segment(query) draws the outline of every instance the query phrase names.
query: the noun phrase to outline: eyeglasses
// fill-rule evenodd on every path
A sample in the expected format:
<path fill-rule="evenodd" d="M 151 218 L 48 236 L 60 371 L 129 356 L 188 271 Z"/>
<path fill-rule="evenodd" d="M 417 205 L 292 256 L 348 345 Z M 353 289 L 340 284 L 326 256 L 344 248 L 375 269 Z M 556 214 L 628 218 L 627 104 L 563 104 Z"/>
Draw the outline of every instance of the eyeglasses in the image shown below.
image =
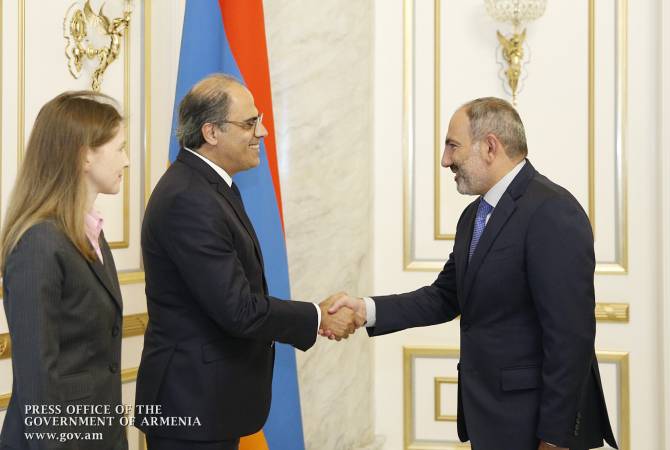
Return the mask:
<path fill-rule="evenodd" d="M 249 119 L 246 121 L 223 121 L 220 123 L 229 123 L 237 126 L 245 130 L 249 130 L 254 129 L 254 135 L 257 135 L 259 133 L 259 129 L 262 122 L 263 116 L 263 112 L 256 117 Z"/>

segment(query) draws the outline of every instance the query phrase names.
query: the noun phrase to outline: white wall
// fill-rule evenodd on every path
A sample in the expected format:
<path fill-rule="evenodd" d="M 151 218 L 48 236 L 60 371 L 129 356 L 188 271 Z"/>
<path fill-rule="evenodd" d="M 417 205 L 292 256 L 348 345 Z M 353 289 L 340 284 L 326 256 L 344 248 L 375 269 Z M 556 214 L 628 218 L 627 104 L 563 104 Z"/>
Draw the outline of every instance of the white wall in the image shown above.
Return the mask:
<path fill-rule="evenodd" d="M 574 193 L 595 222 L 597 268 L 596 299 L 603 314 L 606 306 L 628 308 L 629 319 L 621 322 L 599 320 L 596 344 L 610 413 L 619 441 L 638 449 L 661 448 L 661 408 L 657 400 L 661 385 L 660 281 L 664 273 L 654 261 L 658 260 L 660 180 L 657 169 L 660 159 L 657 133 L 659 100 L 658 19 L 660 0 L 594 2 L 593 90 L 589 90 L 589 1 L 549 2 L 544 17 L 529 25 L 527 40 L 532 54 L 523 91 L 519 94 L 519 110 L 527 130 L 531 160 L 537 169 Z M 435 141 L 442 143 L 450 115 L 458 105 L 476 97 L 492 95 L 507 97 L 497 73 L 495 29 L 502 28 L 487 17 L 483 2 L 394 0 L 379 3 L 375 13 L 374 184 L 374 294 L 408 291 L 432 282 L 450 252 L 453 241 L 435 238 L 435 234 L 450 234 L 463 206 L 472 199 L 457 195 L 450 176 L 439 176 L 440 209 L 435 203 L 435 176 L 436 154 Z M 458 324 L 447 324 L 375 338 L 375 417 L 377 433 L 386 437 L 388 450 L 399 450 L 411 441 L 423 439 L 438 448 L 456 447 L 455 424 L 433 420 L 433 377 L 455 375 L 455 357 L 442 347 L 459 348 Z M 434 64 L 435 4 L 440 8 L 440 94 L 435 93 Z M 414 384 L 405 385 L 403 349 L 421 344 L 433 350 L 406 350 L 420 355 L 411 357 Z M 413 33 L 403 37 L 403 7 L 409 5 L 414 18 Z M 445 413 L 455 407 L 455 389 L 442 392 Z M 413 53 L 406 66 L 402 57 L 405 43 Z M 404 123 L 404 100 L 415 109 Z M 593 165 L 589 166 L 589 136 L 593 136 Z M 593 99 L 593 127 L 589 126 L 589 98 Z M 403 405 L 403 396 L 413 397 L 413 405 Z M 439 116 L 437 135 L 433 121 L 438 110 Z M 440 223 L 436 232 L 433 222 L 437 213 Z M 403 220 L 408 220 L 406 243 Z M 413 80 L 406 92 L 404 80 Z M 404 176 L 412 182 L 404 186 Z"/>
<path fill-rule="evenodd" d="M 322 1 L 317 5 L 309 4 L 310 15 L 303 15 L 308 1 L 265 0 L 264 4 L 285 222 L 293 298 L 317 301 L 339 290 L 369 290 L 371 283 L 370 234 L 371 174 L 371 95 L 372 1 L 360 2 L 344 11 L 339 0 Z M 124 195 L 100 201 L 109 240 L 128 240 L 113 251 L 119 270 L 133 272 L 121 274 L 125 315 L 147 313 L 139 246 L 139 233 L 145 200 L 166 168 L 185 1 L 135 0 L 128 43 L 122 48 L 121 59 L 110 66 L 101 90 L 118 98 L 127 109 L 129 124 L 130 180 Z M 2 168 L 0 205 L 4 211 L 18 165 L 16 149 L 21 140 L 20 128 L 26 139 L 38 108 L 47 100 L 63 90 L 89 87 L 89 75 L 74 81 L 67 71 L 62 38 L 63 16 L 73 1 L 0 0 L 3 19 Z M 297 355 L 306 449 L 380 448 L 373 434 L 371 379 L 372 375 L 372 343 L 361 333 L 341 344 L 320 339 L 314 350 Z M 124 331 L 133 328 L 134 334 L 123 339 L 124 403 L 134 403 L 134 382 L 142 348 L 142 328 L 146 323 L 145 315 L 124 320 Z M 0 402 L 8 400 L 12 382 L 10 358 L 0 358 Z M 143 448 L 143 441 L 136 429 L 130 429 L 130 449 Z M 4 314 L 0 314 L 0 338 L 6 338 L 7 328 Z M 106 13 L 123 3 L 119 0 L 107 1 Z M 16 70 L 20 54 L 25 58 L 25 70 Z M 98 11 L 103 0 L 92 0 L 93 11 Z"/>
<path fill-rule="evenodd" d="M 660 237 L 662 242 L 661 267 L 661 293 L 659 300 L 663 314 L 659 315 L 663 332 L 661 339 L 664 351 L 663 356 L 663 388 L 661 392 L 665 408 L 662 426 L 665 448 L 670 450 L 670 147 L 668 143 L 670 139 L 670 7 L 667 3 L 660 2 L 661 14 L 658 15 L 660 24 L 660 35 L 659 58 L 662 65 L 660 73 L 659 84 L 661 91 L 660 118 L 660 125 L 658 129 L 660 158 L 662 162 L 659 166 L 660 175 L 661 203 Z"/>

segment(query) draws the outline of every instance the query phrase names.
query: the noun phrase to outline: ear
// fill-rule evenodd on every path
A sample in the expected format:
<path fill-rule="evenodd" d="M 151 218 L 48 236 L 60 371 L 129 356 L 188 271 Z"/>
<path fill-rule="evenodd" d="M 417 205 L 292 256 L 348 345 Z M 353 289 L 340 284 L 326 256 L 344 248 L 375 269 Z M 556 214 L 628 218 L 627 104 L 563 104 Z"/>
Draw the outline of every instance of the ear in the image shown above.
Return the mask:
<path fill-rule="evenodd" d="M 493 133 L 488 133 L 483 141 L 485 146 L 485 152 L 484 157 L 489 163 L 494 161 L 498 157 L 499 157 L 504 153 L 504 149 L 501 142 L 499 140 Z"/>
<path fill-rule="evenodd" d="M 85 173 L 89 172 L 91 167 L 94 156 L 94 152 L 91 148 L 87 147 L 85 147 L 84 151 L 84 155 L 83 170 Z"/>
<path fill-rule="evenodd" d="M 211 145 L 217 145 L 218 139 L 216 133 L 216 126 L 211 123 L 205 123 L 201 128 L 201 132 L 205 141 Z"/>

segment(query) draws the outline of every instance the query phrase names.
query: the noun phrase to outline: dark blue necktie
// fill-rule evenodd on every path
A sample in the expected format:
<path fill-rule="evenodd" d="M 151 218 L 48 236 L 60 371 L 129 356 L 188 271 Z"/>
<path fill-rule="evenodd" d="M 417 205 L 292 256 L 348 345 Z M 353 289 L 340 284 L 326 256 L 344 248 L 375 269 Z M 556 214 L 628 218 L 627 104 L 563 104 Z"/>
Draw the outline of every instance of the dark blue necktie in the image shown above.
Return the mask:
<path fill-rule="evenodd" d="M 231 184 L 231 188 L 236 195 L 242 203 L 241 191 L 240 193 L 240 191 L 236 184 L 234 182 Z"/>
<path fill-rule="evenodd" d="M 486 225 L 486 216 L 492 211 L 493 207 L 485 201 L 483 197 L 482 197 L 476 213 L 475 221 L 474 225 L 472 238 L 469 251 L 469 256 L 468 261 L 472 258 L 479 241 Z"/>

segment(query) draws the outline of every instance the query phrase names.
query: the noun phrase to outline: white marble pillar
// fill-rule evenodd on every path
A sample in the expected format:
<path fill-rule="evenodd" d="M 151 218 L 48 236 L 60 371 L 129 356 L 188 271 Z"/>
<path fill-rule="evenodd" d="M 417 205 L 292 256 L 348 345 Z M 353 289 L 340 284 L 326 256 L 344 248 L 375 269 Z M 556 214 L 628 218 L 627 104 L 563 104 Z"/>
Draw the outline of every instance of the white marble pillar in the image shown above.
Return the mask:
<path fill-rule="evenodd" d="M 319 300 L 339 290 L 361 295 L 369 294 L 371 283 L 371 218 L 372 94 L 373 0 L 264 0 L 265 16 L 277 142 L 290 275 L 293 299 Z M 372 385 L 372 344 L 363 330 L 359 330 L 355 335 L 339 343 L 319 338 L 317 345 L 306 353 L 297 352 L 304 432 L 307 450 L 380 449 L 380 439 L 374 436 Z"/>

